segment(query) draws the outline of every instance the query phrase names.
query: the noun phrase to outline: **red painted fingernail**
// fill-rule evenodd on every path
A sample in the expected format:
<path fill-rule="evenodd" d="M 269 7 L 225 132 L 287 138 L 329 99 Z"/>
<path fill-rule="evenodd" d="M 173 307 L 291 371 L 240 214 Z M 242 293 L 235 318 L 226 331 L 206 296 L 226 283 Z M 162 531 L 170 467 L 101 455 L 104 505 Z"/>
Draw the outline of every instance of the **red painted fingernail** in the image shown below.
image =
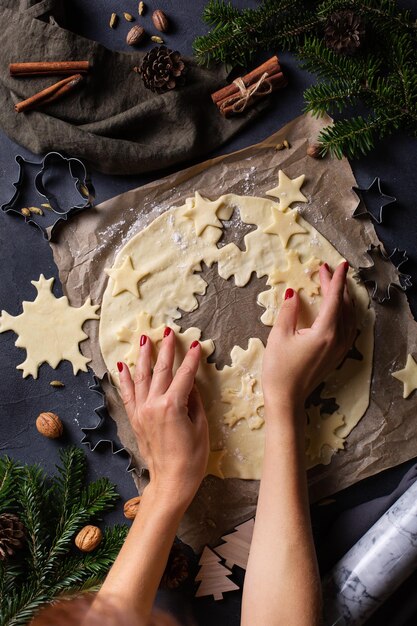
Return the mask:
<path fill-rule="evenodd" d="M 142 335 L 140 339 L 140 345 L 141 347 L 144 346 L 147 340 L 147 336 L 146 335 Z"/>
<path fill-rule="evenodd" d="M 286 300 L 292 298 L 294 294 L 294 290 L 291 288 L 287 288 L 285 292 L 285 296 L 284 299 Z"/>
<path fill-rule="evenodd" d="M 196 340 L 192 342 L 190 346 L 190 349 L 193 348 L 197 347 L 199 345 L 199 341 Z"/>
<path fill-rule="evenodd" d="M 117 362 L 117 367 L 119 372 L 122 372 L 123 368 L 123 363 L 121 362 Z"/>
<path fill-rule="evenodd" d="M 165 337 L 169 336 L 170 332 L 171 334 L 172 329 L 170 327 L 166 327 L 164 331 L 163 336 Z"/>
<path fill-rule="evenodd" d="M 344 269 L 346 273 L 349 269 L 349 264 L 346 260 L 344 263 Z"/>
<path fill-rule="evenodd" d="M 330 272 L 330 268 L 328 264 L 326 263 L 323 264 L 325 268 L 328 272 Z"/>

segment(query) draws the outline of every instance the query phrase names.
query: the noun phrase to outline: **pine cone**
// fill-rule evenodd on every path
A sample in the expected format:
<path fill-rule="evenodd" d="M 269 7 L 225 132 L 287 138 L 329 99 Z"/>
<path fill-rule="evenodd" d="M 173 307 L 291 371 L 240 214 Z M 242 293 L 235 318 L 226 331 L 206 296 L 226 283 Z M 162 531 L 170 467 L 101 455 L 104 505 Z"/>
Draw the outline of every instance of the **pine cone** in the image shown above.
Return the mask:
<path fill-rule="evenodd" d="M 15 514 L 9 513 L 4 513 L 0 515 L 0 560 L 4 561 L 9 557 L 13 555 L 15 551 L 22 547 L 25 539 L 25 529 L 23 524 Z"/>
<path fill-rule="evenodd" d="M 186 581 L 189 575 L 189 564 L 181 543 L 174 543 L 172 547 L 164 573 L 162 577 L 161 584 L 162 587 L 168 589 L 177 589 L 182 583 Z"/>
<path fill-rule="evenodd" d="M 175 88 L 175 87 L 184 83 L 185 65 L 182 60 L 179 52 L 170 50 L 165 46 L 157 46 L 150 50 L 144 57 L 141 66 L 135 69 L 142 77 L 144 86 L 154 92 L 162 93 Z"/>
<path fill-rule="evenodd" d="M 365 28 L 361 17 L 348 10 L 342 10 L 329 16 L 324 33 L 325 42 L 328 47 L 338 53 L 349 55 L 353 55 L 363 42 L 365 34 Z"/>

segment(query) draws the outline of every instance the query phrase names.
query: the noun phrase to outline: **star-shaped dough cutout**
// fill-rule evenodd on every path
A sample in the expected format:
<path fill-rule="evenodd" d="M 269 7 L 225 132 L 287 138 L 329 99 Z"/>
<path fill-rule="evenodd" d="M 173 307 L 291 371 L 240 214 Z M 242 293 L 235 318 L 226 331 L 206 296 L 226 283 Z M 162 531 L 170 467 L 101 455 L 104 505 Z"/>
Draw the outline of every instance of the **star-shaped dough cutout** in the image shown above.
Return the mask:
<path fill-rule="evenodd" d="M 319 271 L 321 263 L 317 258 L 311 257 L 308 261 L 301 263 L 299 255 L 295 250 L 289 250 L 286 255 L 287 264 L 287 268 L 283 269 L 276 269 L 269 275 L 268 284 L 274 285 L 282 282 L 286 283 L 292 288 L 297 291 L 304 289 L 308 296 L 312 296 L 319 293 L 320 287 L 312 278 L 315 273 Z"/>
<path fill-rule="evenodd" d="M 112 293 L 112 297 L 116 296 L 125 291 L 129 292 L 136 297 L 140 298 L 138 283 L 141 279 L 148 275 L 149 272 L 144 272 L 134 269 L 131 257 L 128 255 L 120 266 L 116 268 L 107 268 L 104 270 L 107 275 L 113 279 L 114 283 Z"/>
<path fill-rule="evenodd" d="M 309 422 L 306 428 L 306 436 L 308 440 L 308 445 L 306 451 L 307 456 L 313 461 L 320 461 L 323 446 L 329 446 L 333 452 L 344 449 L 344 439 L 337 435 L 336 431 L 345 424 L 345 417 L 336 412 L 329 416 L 322 417 L 320 413 L 320 407 L 311 407 L 308 412 Z"/>
<path fill-rule="evenodd" d="M 290 179 L 282 170 L 279 170 L 278 177 L 279 177 L 278 186 L 266 192 L 266 195 L 272 196 L 278 198 L 280 209 L 283 211 L 289 207 L 293 202 L 308 202 L 307 198 L 300 192 L 306 175 L 301 175 L 294 179 Z"/>
<path fill-rule="evenodd" d="M 286 248 L 289 240 L 293 234 L 304 234 L 308 231 L 297 223 L 298 217 L 298 213 L 295 209 L 284 212 L 283 210 L 275 207 L 271 209 L 272 217 L 272 223 L 265 228 L 263 233 L 274 234 L 279 236 L 283 247 Z"/>
<path fill-rule="evenodd" d="M 212 201 L 202 197 L 199 192 L 195 192 L 195 198 L 187 202 L 188 208 L 183 212 L 183 216 L 194 221 L 195 230 L 198 237 L 200 236 L 208 226 L 212 226 L 222 229 L 222 223 L 217 216 L 217 212 L 224 202 L 222 198 Z"/>
<path fill-rule="evenodd" d="M 249 373 L 242 375 L 240 389 L 228 388 L 221 392 L 221 401 L 232 405 L 232 407 L 224 416 L 224 422 L 232 427 L 242 419 L 246 419 L 251 430 L 259 429 L 264 423 L 264 419 L 258 414 L 258 409 L 264 406 L 263 394 L 254 390 L 254 387 L 257 381 Z"/>
<path fill-rule="evenodd" d="M 413 357 L 410 354 L 407 356 L 406 367 L 396 372 L 392 373 L 393 377 L 403 382 L 404 387 L 403 394 L 404 399 L 408 397 L 417 387 L 417 364 Z"/>
<path fill-rule="evenodd" d="M 154 344 L 155 344 L 162 339 L 165 326 L 161 325 L 155 328 L 151 326 L 152 317 L 148 312 L 142 311 L 136 316 L 136 325 L 133 329 L 125 326 L 115 333 L 118 341 L 131 344 L 128 351 L 123 358 L 128 366 L 133 366 L 136 364 L 139 354 L 140 339 L 141 335 L 147 335 Z"/>
<path fill-rule="evenodd" d="M 210 450 L 206 471 L 206 475 L 212 475 L 224 479 L 224 475 L 222 471 L 221 466 L 222 460 L 226 453 L 226 449 L 216 451 Z"/>
<path fill-rule="evenodd" d="M 56 368 L 60 361 L 67 360 L 72 363 L 74 375 L 80 370 L 87 371 L 87 364 L 91 359 L 82 355 L 79 350 L 79 343 L 89 337 L 82 329 L 84 322 L 90 319 L 99 319 L 97 312 L 99 305 L 91 305 L 91 298 L 87 299 L 81 307 L 77 308 L 70 305 L 66 296 L 56 298 L 52 292 L 54 278 L 47 279 L 41 274 L 38 281 L 31 281 L 38 293 L 34 301 L 22 303 L 23 313 L 15 317 L 10 315 L 6 311 L 2 311 L 0 318 L 0 333 L 11 330 L 19 335 L 14 345 L 20 348 L 25 348 L 27 352 L 26 360 L 16 368 L 22 370 L 24 378 L 31 375 L 36 379 L 38 375 L 38 369 L 42 363 L 48 363 L 52 368 Z"/>

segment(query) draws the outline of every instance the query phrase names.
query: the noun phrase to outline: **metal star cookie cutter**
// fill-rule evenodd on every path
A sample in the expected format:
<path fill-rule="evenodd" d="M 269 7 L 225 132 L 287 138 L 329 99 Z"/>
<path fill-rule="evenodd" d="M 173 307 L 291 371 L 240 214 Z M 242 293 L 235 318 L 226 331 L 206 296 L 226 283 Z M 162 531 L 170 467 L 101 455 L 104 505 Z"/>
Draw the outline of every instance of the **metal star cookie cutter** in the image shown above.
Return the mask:
<path fill-rule="evenodd" d="M 396 197 L 390 196 L 384 193 L 381 188 L 381 181 L 379 177 L 375 177 L 371 184 L 366 188 L 362 188 L 354 186 L 352 189 L 359 199 L 359 203 L 352 216 L 355 218 L 365 216 L 369 216 L 378 224 L 382 224 L 383 214 L 383 210 L 387 205 L 395 203 L 397 201 Z M 366 194 L 370 194 L 375 193 L 375 187 L 377 187 L 381 203 L 379 209 L 379 214 L 376 216 L 367 208 L 365 198 Z"/>
<path fill-rule="evenodd" d="M 410 275 L 400 272 L 399 269 L 408 259 L 406 252 L 396 249 L 389 255 L 385 251 L 381 245 L 371 245 L 366 252 L 371 261 L 371 265 L 364 267 L 359 267 L 354 277 L 359 282 L 367 283 L 371 284 L 370 292 L 370 296 L 381 304 L 391 299 L 391 292 L 393 288 L 405 292 L 412 284 Z M 395 258 L 398 258 L 399 262 L 395 264 Z"/>
<path fill-rule="evenodd" d="M 11 212 L 17 214 L 28 223 L 38 228 L 47 240 L 51 239 L 56 225 L 61 221 L 67 221 L 70 216 L 91 206 L 94 198 L 94 188 L 84 163 L 79 159 L 72 157 L 68 158 L 58 152 L 49 152 L 40 162 L 32 161 L 19 155 L 14 158 L 19 167 L 18 180 L 13 183 L 15 191 L 11 199 L 0 206 L 0 209 L 6 213 Z M 47 189 L 46 177 L 57 163 L 64 164 L 68 170 L 69 174 L 74 181 L 75 188 L 82 201 L 68 208 L 62 207 L 55 195 Z M 27 176 L 27 169 L 38 168 L 39 170 L 34 177 L 34 189 L 45 201 L 48 206 L 47 210 L 58 216 L 52 224 L 46 225 L 42 224 L 42 217 L 37 221 L 35 213 L 28 216 L 23 215 L 19 206 Z"/>
<path fill-rule="evenodd" d="M 126 468 L 127 473 L 132 472 L 135 468 L 131 454 L 128 449 L 122 446 L 119 447 L 114 440 L 106 438 L 100 439 L 94 444 L 90 438 L 90 434 L 94 432 L 99 432 L 105 422 L 111 417 L 108 411 L 105 394 L 98 378 L 94 375 L 94 383 L 89 386 L 89 390 L 94 392 L 101 396 L 102 402 L 95 410 L 95 412 L 99 419 L 98 423 L 92 427 L 82 427 L 81 430 L 84 435 L 80 443 L 88 446 L 91 452 L 93 452 L 104 445 L 109 446 L 111 451 L 112 455 L 122 454 L 128 458 L 129 462 Z"/>

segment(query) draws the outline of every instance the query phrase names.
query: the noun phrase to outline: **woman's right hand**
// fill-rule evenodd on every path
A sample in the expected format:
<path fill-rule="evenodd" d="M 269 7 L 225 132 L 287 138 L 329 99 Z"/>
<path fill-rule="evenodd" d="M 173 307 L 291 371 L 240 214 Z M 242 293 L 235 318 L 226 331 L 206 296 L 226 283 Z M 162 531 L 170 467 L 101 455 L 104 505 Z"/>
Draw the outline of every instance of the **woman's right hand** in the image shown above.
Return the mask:
<path fill-rule="evenodd" d="M 299 295 L 290 288 L 286 290 L 284 301 L 269 336 L 263 362 L 262 382 L 267 415 L 274 415 L 276 411 L 270 411 L 269 407 L 303 408 L 306 398 L 327 375 L 339 365 L 354 341 L 356 331 L 355 308 L 348 292 L 346 277 L 349 266 L 347 262 L 342 262 L 336 269 L 333 275 L 327 264 L 322 265 L 319 273 L 323 299 L 319 313 L 311 328 L 296 329 L 299 309 Z"/>

